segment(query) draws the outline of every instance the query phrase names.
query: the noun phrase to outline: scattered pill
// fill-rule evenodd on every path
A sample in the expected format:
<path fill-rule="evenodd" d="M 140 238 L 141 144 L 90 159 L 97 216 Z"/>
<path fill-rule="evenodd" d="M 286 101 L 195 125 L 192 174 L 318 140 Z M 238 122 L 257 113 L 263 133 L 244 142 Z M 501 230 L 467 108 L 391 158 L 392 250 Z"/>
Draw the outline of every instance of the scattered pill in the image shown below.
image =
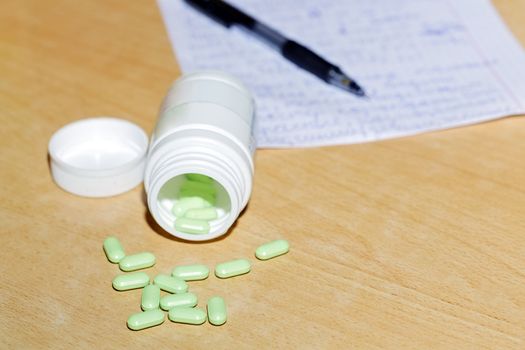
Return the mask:
<path fill-rule="evenodd" d="M 128 318 L 127 323 L 128 327 L 133 330 L 140 330 L 151 327 L 159 325 L 163 323 L 165 319 L 165 313 L 159 309 L 150 310 L 138 313 L 132 315 Z"/>
<path fill-rule="evenodd" d="M 237 259 L 230 261 L 226 262 L 216 265 L 215 270 L 215 275 L 220 278 L 227 278 L 236 276 L 244 274 L 249 272 L 251 268 L 250 260 L 244 259 Z"/>
<path fill-rule="evenodd" d="M 227 307 L 223 298 L 217 295 L 207 300 L 207 313 L 196 306 L 198 302 L 197 297 L 194 293 L 188 293 L 188 285 L 186 281 L 204 280 L 209 276 L 209 268 L 202 264 L 176 266 L 173 270 L 172 275 L 160 274 L 155 277 L 152 285 L 147 274 L 143 272 L 130 273 L 116 276 L 112 282 L 113 288 L 120 291 L 142 288 L 141 308 L 145 311 L 129 316 L 127 323 L 128 327 L 133 330 L 139 330 L 162 324 L 165 320 L 165 316 L 162 310 L 168 311 L 168 317 L 172 322 L 199 325 L 204 323 L 208 319 L 210 324 L 220 326 L 227 322 Z M 155 257 L 152 253 L 146 252 L 126 256 L 120 243 L 116 237 L 110 236 L 104 240 L 103 247 L 108 260 L 114 263 L 118 263 L 122 271 L 132 271 L 153 266 L 155 262 Z M 205 233 L 209 231 L 209 224 L 206 220 L 214 220 L 217 216 L 216 208 L 212 207 L 201 198 L 200 203 L 203 207 L 196 208 L 186 207 L 184 217 L 178 217 L 175 221 L 175 226 L 179 231 L 194 233 Z M 215 265 L 215 275 L 220 278 L 228 278 L 248 273 L 251 269 L 251 262 L 246 259 L 236 259 Z M 285 254 L 289 251 L 289 244 L 286 240 L 280 239 L 262 244 L 255 251 L 256 257 L 261 260 L 267 260 Z M 207 185 L 214 180 L 203 175 L 202 181 L 191 176 L 192 181 Z M 173 293 L 161 298 L 161 290 Z M 179 203 L 183 199 L 192 200 L 196 197 L 180 197 Z"/>
<path fill-rule="evenodd" d="M 146 252 L 126 256 L 119 262 L 119 266 L 122 271 L 133 271 L 153 266 L 155 263 L 155 257 L 152 253 Z"/>
<path fill-rule="evenodd" d="M 206 265 L 198 264 L 193 264 L 195 265 L 190 265 L 178 266 L 174 268 L 172 272 L 172 276 L 188 281 L 202 280 L 207 278 L 209 274 L 209 269 Z"/>
<path fill-rule="evenodd" d="M 175 229 L 178 231 L 187 233 L 198 234 L 207 234 L 210 230 L 210 226 L 208 222 L 203 220 L 190 219 L 182 217 L 175 219 Z"/>
<path fill-rule="evenodd" d="M 191 196 L 189 197 L 185 197 L 181 198 L 176 202 L 174 204 L 172 208 L 172 212 L 176 217 L 180 217 L 184 216 L 186 212 L 190 209 L 199 209 L 209 207 L 210 203 L 203 198 L 198 196 Z"/>
<path fill-rule="evenodd" d="M 275 240 L 262 245 L 257 248 L 255 252 L 256 257 L 261 260 L 267 260 L 278 256 L 287 253 L 289 250 L 289 245 L 288 241 L 281 239 Z"/>
<path fill-rule="evenodd" d="M 160 302 L 160 289 L 157 285 L 151 284 L 143 288 L 142 293 L 141 303 L 141 307 L 143 311 L 158 309 Z"/>
<path fill-rule="evenodd" d="M 122 291 L 139 288 L 141 288 L 149 284 L 150 280 L 148 275 L 143 272 L 119 275 L 114 278 L 112 282 L 113 287 L 117 290 Z"/>
<path fill-rule="evenodd" d="M 188 286 L 184 280 L 178 278 L 163 274 L 158 274 L 154 279 L 154 284 L 155 284 L 165 291 L 178 294 L 187 292 Z"/>
<path fill-rule="evenodd" d="M 123 249 L 121 244 L 117 238 L 113 236 L 109 236 L 104 240 L 103 247 L 105 253 L 109 261 L 113 263 L 119 263 L 121 259 L 125 257 L 125 253 Z"/>
<path fill-rule="evenodd" d="M 218 296 L 214 296 L 208 300 L 207 306 L 208 320 L 211 324 L 218 326 L 224 324 L 227 319 L 227 311 L 225 302 L 223 298 Z"/>
<path fill-rule="evenodd" d="M 214 207 L 210 207 L 208 208 L 194 209 L 190 209 L 185 212 L 184 217 L 190 219 L 205 220 L 207 221 L 214 220 L 218 217 L 217 212 L 217 211 Z"/>
<path fill-rule="evenodd" d="M 174 307 L 169 310 L 168 314 L 168 318 L 173 322 L 191 324 L 198 325 L 204 323 L 206 320 L 206 313 L 202 309 L 198 308 Z"/>
<path fill-rule="evenodd" d="M 193 307 L 197 305 L 198 300 L 196 295 L 192 293 L 183 293 L 181 294 L 173 294 L 167 295 L 162 297 L 160 301 L 160 307 L 164 310 L 168 311 L 172 308 L 177 307 Z"/>
<path fill-rule="evenodd" d="M 202 174 L 192 173 L 188 173 L 187 175 L 186 173 L 186 178 L 191 181 L 193 181 L 211 184 L 214 180 L 210 177 Z"/>

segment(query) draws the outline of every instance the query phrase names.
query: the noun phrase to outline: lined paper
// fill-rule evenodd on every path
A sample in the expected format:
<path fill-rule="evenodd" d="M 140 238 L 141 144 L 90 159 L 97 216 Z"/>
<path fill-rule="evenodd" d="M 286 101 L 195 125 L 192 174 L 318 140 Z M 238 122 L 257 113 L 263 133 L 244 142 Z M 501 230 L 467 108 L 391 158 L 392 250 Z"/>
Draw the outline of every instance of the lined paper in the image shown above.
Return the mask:
<path fill-rule="evenodd" d="M 303 147 L 365 142 L 460 126 L 525 112 L 525 52 L 508 30 L 488 0 L 366 0 L 304 0 L 299 3 L 294 0 L 230 0 L 232 4 L 313 50 L 340 67 L 364 87 L 369 98 L 362 99 L 328 85 L 283 59 L 279 54 L 241 30 L 222 27 L 179 0 L 157 0 L 183 73 L 201 70 L 220 70 L 235 75 L 244 82 L 254 95 L 257 106 L 256 136 L 259 147 Z"/>

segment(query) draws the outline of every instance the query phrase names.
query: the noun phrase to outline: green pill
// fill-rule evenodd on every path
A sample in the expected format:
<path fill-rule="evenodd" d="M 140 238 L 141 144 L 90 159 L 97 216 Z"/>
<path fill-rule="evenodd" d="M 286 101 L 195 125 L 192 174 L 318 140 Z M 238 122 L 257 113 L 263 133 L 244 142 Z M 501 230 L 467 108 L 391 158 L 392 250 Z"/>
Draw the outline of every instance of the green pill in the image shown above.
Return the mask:
<path fill-rule="evenodd" d="M 217 326 L 221 325 L 225 323 L 227 319 L 227 313 L 226 304 L 223 298 L 218 296 L 214 296 L 208 300 L 207 307 L 208 317 L 208 321 L 212 324 Z"/>
<path fill-rule="evenodd" d="M 157 285 L 151 284 L 144 287 L 142 291 L 141 306 L 142 310 L 146 311 L 151 310 L 158 309 L 160 302 L 160 289 Z"/>
<path fill-rule="evenodd" d="M 138 313 L 132 315 L 128 318 L 127 323 L 128 327 L 132 330 L 140 330 L 162 324 L 164 322 L 165 318 L 164 312 L 158 309 L 150 310 Z"/>
<path fill-rule="evenodd" d="M 167 275 L 163 274 L 158 274 L 154 279 L 154 283 L 161 289 L 168 292 L 178 294 L 187 292 L 188 286 L 184 280 Z"/>
<path fill-rule="evenodd" d="M 190 197 L 184 197 L 178 200 L 174 204 L 172 208 L 172 213 L 177 217 L 181 217 L 185 215 L 188 210 L 193 209 L 199 209 L 208 207 L 211 205 L 206 200 L 201 197 L 197 196 L 192 196 Z"/>
<path fill-rule="evenodd" d="M 186 173 L 186 178 L 191 181 L 193 181 L 210 184 L 214 182 L 214 180 L 210 177 L 202 174 L 192 173 L 188 173 L 187 175 Z"/>
<path fill-rule="evenodd" d="M 131 290 L 132 289 L 141 288 L 149 284 L 150 280 L 148 275 L 143 272 L 136 272 L 138 273 L 125 274 L 117 276 L 113 279 L 112 284 L 115 289 L 119 291 Z"/>
<path fill-rule="evenodd" d="M 205 203 L 205 207 L 207 207 L 214 206 L 216 202 L 215 196 L 211 194 L 205 193 L 199 193 L 199 192 L 184 190 L 186 191 L 180 191 L 179 193 L 179 197 L 180 199 L 196 197 L 201 198 Z"/>
<path fill-rule="evenodd" d="M 182 232 L 194 234 L 207 234 L 210 230 L 210 226 L 208 222 L 203 220 L 190 219 L 182 217 L 176 219 L 174 225 L 176 230 Z"/>
<path fill-rule="evenodd" d="M 289 251 L 289 245 L 288 241 L 281 239 L 275 240 L 262 245 L 257 248 L 255 252 L 256 257 L 261 260 L 267 260 L 284 254 Z"/>
<path fill-rule="evenodd" d="M 168 317 L 172 322 L 189 324 L 200 325 L 206 321 L 206 313 L 202 309 L 198 308 L 179 307 L 175 307 L 170 309 L 168 313 Z"/>
<path fill-rule="evenodd" d="M 189 219 L 193 219 L 209 221 L 217 219 L 218 215 L 217 216 L 217 211 L 214 207 L 210 207 L 208 208 L 194 209 L 190 209 L 185 212 L 184 217 Z"/>
<path fill-rule="evenodd" d="M 153 266 L 155 263 L 155 257 L 152 253 L 146 252 L 126 256 L 119 262 L 119 266 L 122 271 L 133 271 Z"/>
<path fill-rule="evenodd" d="M 186 181 L 181 185 L 180 190 L 181 192 L 188 191 L 198 193 L 205 193 L 213 195 L 217 194 L 216 193 L 216 189 L 213 184 L 214 183 L 206 183 L 194 181 Z"/>
<path fill-rule="evenodd" d="M 188 281 L 202 280 L 207 278 L 209 274 L 209 268 L 205 265 L 199 264 L 190 265 L 180 266 L 175 267 L 172 272 L 172 276 Z"/>
<path fill-rule="evenodd" d="M 168 311 L 172 308 L 177 307 L 193 307 L 197 305 L 198 300 L 196 295 L 192 293 L 183 293 L 181 294 L 173 294 L 167 295 L 161 298 L 160 303 L 160 307 L 164 310 Z"/>
<path fill-rule="evenodd" d="M 109 236 L 104 240 L 103 247 L 105 253 L 108 260 L 113 263 L 118 263 L 122 260 L 121 259 L 125 257 L 125 253 L 123 249 L 121 244 L 117 238 L 113 236 Z"/>
<path fill-rule="evenodd" d="M 215 275 L 220 278 L 227 278 L 236 276 L 248 273 L 251 268 L 251 263 L 246 259 L 238 259 L 226 262 L 216 265 L 215 270 Z"/>

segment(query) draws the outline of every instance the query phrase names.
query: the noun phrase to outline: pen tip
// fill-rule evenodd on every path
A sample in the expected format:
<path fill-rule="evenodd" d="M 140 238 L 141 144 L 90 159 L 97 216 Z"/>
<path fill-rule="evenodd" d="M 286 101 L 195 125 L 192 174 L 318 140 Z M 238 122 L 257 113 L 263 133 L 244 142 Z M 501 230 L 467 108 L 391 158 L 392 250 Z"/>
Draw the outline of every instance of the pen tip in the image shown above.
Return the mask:
<path fill-rule="evenodd" d="M 331 84 L 349 92 L 359 97 L 367 97 L 365 91 L 353 80 L 343 73 L 340 69 L 336 67 L 329 72 L 327 81 Z"/>
<path fill-rule="evenodd" d="M 367 96 L 364 90 L 356 83 L 354 81 L 350 81 L 348 85 L 349 89 L 349 91 L 360 97 L 367 97 Z"/>

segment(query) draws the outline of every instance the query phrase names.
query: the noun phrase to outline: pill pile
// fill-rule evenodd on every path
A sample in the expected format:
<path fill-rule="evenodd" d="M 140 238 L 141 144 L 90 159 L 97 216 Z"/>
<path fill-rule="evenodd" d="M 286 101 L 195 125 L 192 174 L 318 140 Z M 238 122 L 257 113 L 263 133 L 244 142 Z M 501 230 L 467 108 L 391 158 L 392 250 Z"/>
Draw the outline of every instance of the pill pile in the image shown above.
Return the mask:
<path fill-rule="evenodd" d="M 176 323 L 199 325 L 205 323 L 207 319 L 210 324 L 217 326 L 223 325 L 227 320 L 227 307 L 224 299 L 219 296 L 213 296 L 207 302 L 207 312 L 197 307 L 198 299 L 194 293 L 189 292 L 188 281 L 205 280 L 209 275 L 209 268 L 205 265 L 199 264 L 176 266 L 172 271 L 171 275 L 163 274 L 158 274 L 150 285 L 150 277 L 144 272 L 135 272 L 141 269 L 152 267 L 156 261 L 155 257 L 150 251 L 131 255 L 126 255 L 122 246 L 118 239 L 112 235 L 104 240 L 103 248 L 107 258 L 111 263 L 118 264 L 121 270 L 128 273 L 116 276 L 112 282 L 113 288 L 118 291 L 124 291 L 142 288 L 141 307 L 142 311 L 131 315 L 126 322 L 130 330 L 140 330 L 162 324 L 165 319 L 164 311 L 167 311 L 169 320 Z M 245 274 L 251 271 L 251 262 L 246 259 L 236 259 L 217 264 L 214 271 L 216 276 L 221 279 L 234 277 Z M 255 256 L 260 260 L 267 260 L 289 252 L 289 243 L 285 240 L 280 239 L 263 244 L 256 249 Z M 169 293 L 161 297 L 161 291 Z"/>
<path fill-rule="evenodd" d="M 210 221 L 214 220 L 218 218 L 218 211 L 216 207 L 216 198 L 217 190 L 214 185 L 215 181 L 206 175 L 189 173 L 191 174 L 185 174 L 186 180 L 181 184 L 177 200 L 173 203 L 172 212 L 175 217 L 174 227 L 178 231 L 193 234 L 207 234 L 210 230 Z"/>

